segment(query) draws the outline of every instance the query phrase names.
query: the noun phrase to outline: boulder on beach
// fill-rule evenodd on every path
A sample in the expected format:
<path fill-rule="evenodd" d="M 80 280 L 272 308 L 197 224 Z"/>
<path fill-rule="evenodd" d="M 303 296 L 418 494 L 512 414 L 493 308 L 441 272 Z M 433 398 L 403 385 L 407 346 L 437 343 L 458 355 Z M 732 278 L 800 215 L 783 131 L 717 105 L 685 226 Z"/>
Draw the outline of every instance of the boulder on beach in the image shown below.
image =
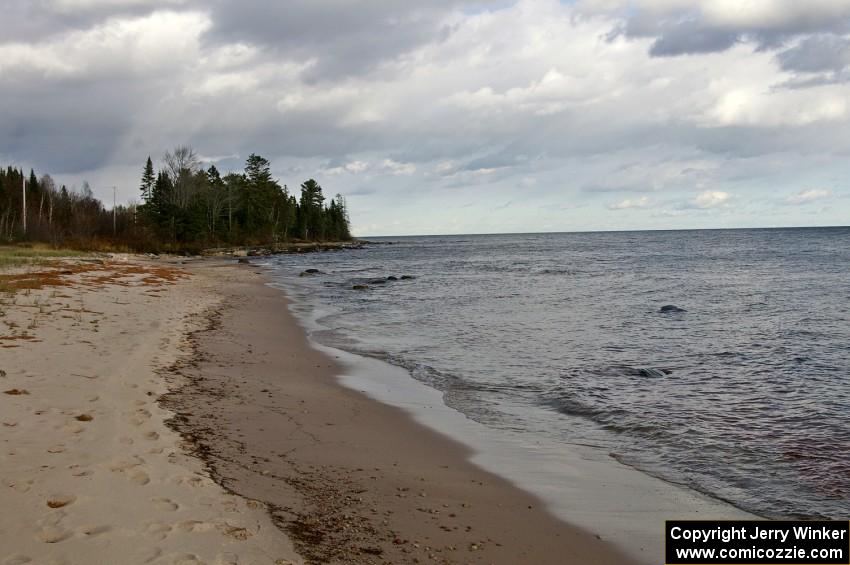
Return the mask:
<path fill-rule="evenodd" d="M 674 305 L 665 305 L 660 308 L 659 313 L 676 313 L 687 312 L 687 310 L 681 308 Z"/>

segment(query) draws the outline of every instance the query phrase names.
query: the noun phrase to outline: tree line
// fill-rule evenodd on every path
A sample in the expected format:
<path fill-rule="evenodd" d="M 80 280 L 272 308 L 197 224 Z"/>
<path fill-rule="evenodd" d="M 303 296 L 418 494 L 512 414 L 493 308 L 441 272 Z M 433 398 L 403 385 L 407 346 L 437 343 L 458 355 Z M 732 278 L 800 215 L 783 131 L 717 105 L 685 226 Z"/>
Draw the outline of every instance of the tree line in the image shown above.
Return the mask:
<path fill-rule="evenodd" d="M 214 165 L 204 168 L 192 147 L 180 146 L 165 154 L 162 168 L 156 170 L 149 156 L 142 169 L 139 204 L 120 205 L 108 210 L 92 193 L 87 183 L 78 191 L 56 186 L 49 174 L 37 179 L 33 170 L 26 179 L 23 171 L 9 167 L 0 171 L 0 241 L 39 241 L 85 248 L 113 246 L 138 250 L 193 250 L 220 245 L 271 245 L 293 241 L 343 241 L 351 239 L 348 213 L 344 198 L 338 194 L 328 202 L 320 185 L 313 178 L 301 184 L 298 198 L 272 177 L 270 161 L 256 154 L 249 155 L 243 172 L 232 172 L 222 175 Z"/>

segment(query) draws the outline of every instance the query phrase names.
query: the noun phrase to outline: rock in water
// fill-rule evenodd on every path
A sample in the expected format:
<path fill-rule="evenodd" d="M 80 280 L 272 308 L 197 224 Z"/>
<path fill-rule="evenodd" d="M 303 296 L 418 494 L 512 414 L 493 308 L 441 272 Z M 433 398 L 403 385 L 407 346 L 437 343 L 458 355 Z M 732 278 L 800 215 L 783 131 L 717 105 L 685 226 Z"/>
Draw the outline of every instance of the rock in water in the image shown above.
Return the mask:
<path fill-rule="evenodd" d="M 352 286 L 353 290 L 368 290 L 369 287 L 366 285 L 361 284 L 357 284 Z"/>
<path fill-rule="evenodd" d="M 665 305 L 660 308 L 659 313 L 674 313 L 687 312 L 687 310 L 678 307 L 674 305 Z"/>
<path fill-rule="evenodd" d="M 388 276 L 386 280 L 389 281 L 396 281 L 399 279 L 395 276 Z"/>
<path fill-rule="evenodd" d="M 416 277 L 409 275 L 402 275 L 401 278 L 401 280 L 412 280 Z"/>
<path fill-rule="evenodd" d="M 246 258 L 239 258 L 238 261 L 239 264 L 250 264 L 250 260 Z"/>
<path fill-rule="evenodd" d="M 309 268 L 304 271 L 305 273 L 314 274 L 319 274 L 322 272 L 318 269 L 314 268 Z"/>

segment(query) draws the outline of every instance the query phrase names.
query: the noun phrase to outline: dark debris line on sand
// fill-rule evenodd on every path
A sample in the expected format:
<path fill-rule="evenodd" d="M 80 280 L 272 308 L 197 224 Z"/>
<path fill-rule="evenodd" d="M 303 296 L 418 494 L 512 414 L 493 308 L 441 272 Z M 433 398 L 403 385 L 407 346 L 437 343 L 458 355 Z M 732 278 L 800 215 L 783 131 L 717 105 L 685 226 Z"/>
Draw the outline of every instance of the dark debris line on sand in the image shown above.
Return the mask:
<path fill-rule="evenodd" d="M 387 556 L 383 545 L 408 545 L 407 540 L 401 540 L 389 528 L 386 519 L 363 508 L 362 490 L 352 483 L 350 469 L 301 469 L 283 453 L 278 456 L 291 469 L 287 475 L 276 475 L 260 469 L 258 460 L 249 454 L 242 443 L 224 432 L 221 426 L 216 425 L 216 405 L 223 400 L 236 398 L 240 393 L 226 382 L 204 377 L 196 370 L 205 357 L 199 346 L 199 336 L 221 329 L 221 308 L 206 312 L 204 327 L 191 333 L 187 339 L 191 352 L 163 371 L 165 378 L 173 383 L 177 376 L 185 384 L 160 397 L 160 404 L 176 414 L 166 423 L 186 440 L 191 453 L 202 460 L 210 477 L 229 493 L 244 497 L 239 484 L 231 478 L 229 470 L 236 468 L 258 475 L 257 479 L 277 482 L 277 489 L 289 489 L 295 508 L 264 503 L 274 523 L 290 537 L 298 553 L 310 564 L 338 563 L 367 564 L 419 562 L 419 558 L 410 555 L 402 559 Z M 410 547 L 398 548 L 403 555 L 421 549 L 423 562 L 428 559 L 428 548 L 410 543 Z M 439 560 L 445 564 L 453 561 Z"/>

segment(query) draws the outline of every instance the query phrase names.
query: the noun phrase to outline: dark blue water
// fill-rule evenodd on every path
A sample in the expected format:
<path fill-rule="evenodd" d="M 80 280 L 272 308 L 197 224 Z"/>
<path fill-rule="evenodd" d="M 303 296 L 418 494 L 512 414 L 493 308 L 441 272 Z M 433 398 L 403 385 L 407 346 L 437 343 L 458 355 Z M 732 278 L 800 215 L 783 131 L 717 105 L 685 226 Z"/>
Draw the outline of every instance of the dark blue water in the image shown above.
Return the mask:
<path fill-rule="evenodd" d="M 378 239 L 383 243 L 354 251 L 276 257 L 272 261 L 278 277 L 297 297 L 302 308 L 315 314 L 325 330 L 313 333 L 318 341 L 358 353 L 381 357 L 409 369 L 414 377 L 443 391 L 446 403 L 490 427 L 528 431 L 560 442 L 598 445 L 625 463 L 675 483 L 684 484 L 766 517 L 849 517 L 850 508 L 850 228 L 461 236 Z M 370 283 L 374 279 L 411 274 L 416 279 Z M 298 278 L 300 270 L 318 267 L 324 274 Z M 670 303 L 687 311 L 662 314 L 658 309 Z M 351 289 L 364 282 L 369 290 Z"/>

